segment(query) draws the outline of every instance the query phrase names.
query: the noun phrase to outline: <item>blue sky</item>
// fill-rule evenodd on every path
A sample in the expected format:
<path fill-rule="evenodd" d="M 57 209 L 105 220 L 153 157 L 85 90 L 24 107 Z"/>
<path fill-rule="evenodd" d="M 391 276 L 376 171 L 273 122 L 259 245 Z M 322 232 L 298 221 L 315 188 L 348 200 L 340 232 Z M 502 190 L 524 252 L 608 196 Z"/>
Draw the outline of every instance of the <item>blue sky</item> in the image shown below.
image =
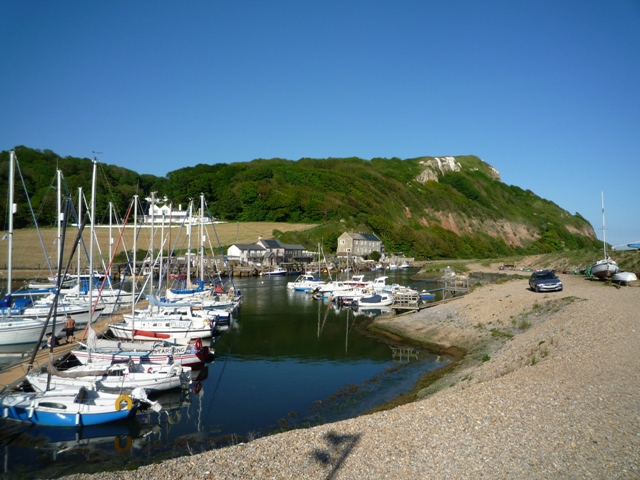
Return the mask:
<path fill-rule="evenodd" d="M 0 3 L 0 151 L 20 145 L 51 150 L 62 156 L 91 157 L 96 150 L 100 161 L 159 176 L 188 165 L 249 161 L 257 158 L 410 157 L 475 154 L 499 170 L 503 181 L 531 191 L 590 221 L 602 239 L 601 191 L 605 196 L 607 242 L 615 246 L 640 240 L 640 2 L 636 0 L 592 1 L 426 1 L 327 0 L 219 1 L 55 1 L 5 0 Z"/>

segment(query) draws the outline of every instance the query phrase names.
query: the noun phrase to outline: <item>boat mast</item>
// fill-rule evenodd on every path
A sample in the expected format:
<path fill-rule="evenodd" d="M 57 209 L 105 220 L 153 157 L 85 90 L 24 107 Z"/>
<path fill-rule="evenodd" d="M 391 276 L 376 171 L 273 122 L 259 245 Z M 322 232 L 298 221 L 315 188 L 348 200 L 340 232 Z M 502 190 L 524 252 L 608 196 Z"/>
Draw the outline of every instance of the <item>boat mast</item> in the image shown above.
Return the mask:
<path fill-rule="evenodd" d="M 605 193 L 601 192 L 602 202 L 602 221 L 603 241 L 604 255 L 604 259 L 607 260 L 608 258 L 607 252 L 606 235 L 605 219 L 604 206 L 604 194 Z"/>
<path fill-rule="evenodd" d="M 163 208 L 162 214 L 161 237 L 161 245 L 159 255 L 159 280 L 157 289 L 160 293 L 161 288 L 161 284 L 164 270 L 163 269 L 164 258 L 163 257 L 163 248 L 165 239 L 164 236 L 165 216 L 165 212 Z"/>
<path fill-rule="evenodd" d="M 57 171 L 57 217 L 58 215 L 57 224 L 57 265 L 59 265 L 62 254 L 61 248 L 61 233 L 62 223 L 64 220 L 62 210 L 62 194 L 61 190 L 62 176 L 62 172 L 59 168 Z M 60 272 L 57 273 L 60 275 Z"/>
<path fill-rule="evenodd" d="M 13 216 L 16 210 L 14 202 L 14 191 L 15 169 L 15 151 L 10 151 L 9 180 L 9 220 L 8 229 L 9 227 L 8 236 L 8 260 L 7 265 L 8 269 L 7 276 L 7 297 L 11 296 L 12 288 L 12 256 L 13 234 L 14 230 L 13 221 Z"/>
<path fill-rule="evenodd" d="M 95 217 L 95 206 L 96 188 L 97 158 L 94 158 L 93 162 L 92 181 L 91 201 L 90 210 L 91 219 L 90 230 L 89 261 L 89 285 L 88 296 L 90 311 L 89 323 L 92 323 L 93 313 L 95 309 L 93 303 L 93 280 L 94 274 L 93 267 L 94 253 Z"/>
<path fill-rule="evenodd" d="M 155 224 L 155 192 L 151 192 L 151 229 L 150 250 L 151 252 L 149 256 L 150 260 L 149 265 L 150 274 L 149 272 L 150 280 L 150 294 L 154 295 L 153 294 L 153 282 L 155 258 L 154 245 L 154 238 L 155 232 L 154 228 Z"/>
<path fill-rule="evenodd" d="M 112 261 L 112 251 L 114 240 L 113 242 L 112 229 L 112 217 L 113 203 L 109 201 L 109 260 Z"/>
<path fill-rule="evenodd" d="M 77 222 L 78 230 L 81 231 L 82 217 L 82 187 L 79 187 L 78 192 L 78 215 Z M 81 286 L 81 255 L 78 250 L 77 263 L 77 283 L 80 292 Z"/>
<path fill-rule="evenodd" d="M 200 250 L 200 285 L 202 285 L 204 281 L 204 254 L 205 246 L 204 223 L 204 194 L 201 194 L 201 199 L 200 230 L 200 235 L 201 239 Z"/>
<path fill-rule="evenodd" d="M 191 199 L 189 205 L 189 211 L 187 225 L 188 246 L 187 253 L 185 256 L 187 265 L 187 269 L 186 288 L 191 289 L 190 257 L 191 253 L 191 229 L 192 225 L 191 225 L 193 206 L 193 199 Z"/>
<path fill-rule="evenodd" d="M 135 271 L 136 265 L 137 235 L 137 211 L 138 195 L 134 195 L 134 220 L 133 243 L 132 270 L 132 323 L 135 318 L 136 289 L 136 282 L 137 280 Z"/>

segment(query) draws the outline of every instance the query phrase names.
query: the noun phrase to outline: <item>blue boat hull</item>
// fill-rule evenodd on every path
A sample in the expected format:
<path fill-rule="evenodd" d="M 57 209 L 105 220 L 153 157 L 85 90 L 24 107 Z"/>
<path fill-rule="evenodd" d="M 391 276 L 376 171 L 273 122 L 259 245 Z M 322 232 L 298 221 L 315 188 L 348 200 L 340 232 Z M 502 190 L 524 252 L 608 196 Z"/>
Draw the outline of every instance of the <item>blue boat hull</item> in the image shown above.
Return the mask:
<path fill-rule="evenodd" d="M 31 392 L 21 392 L 10 394 L 0 397 L 0 414 L 5 418 L 36 425 L 62 427 L 73 427 L 97 425 L 125 419 L 135 413 L 138 403 L 128 396 L 90 390 L 84 387 L 73 387 L 71 388 L 55 389 L 37 393 Z"/>
<path fill-rule="evenodd" d="M 115 411 L 106 413 L 72 413 L 44 412 L 35 410 L 32 414 L 30 409 L 18 407 L 4 407 L 2 412 L 4 417 L 10 419 L 30 423 L 37 425 L 61 427 L 70 427 L 99 425 L 125 419 L 134 414 L 135 408 L 128 410 Z"/>

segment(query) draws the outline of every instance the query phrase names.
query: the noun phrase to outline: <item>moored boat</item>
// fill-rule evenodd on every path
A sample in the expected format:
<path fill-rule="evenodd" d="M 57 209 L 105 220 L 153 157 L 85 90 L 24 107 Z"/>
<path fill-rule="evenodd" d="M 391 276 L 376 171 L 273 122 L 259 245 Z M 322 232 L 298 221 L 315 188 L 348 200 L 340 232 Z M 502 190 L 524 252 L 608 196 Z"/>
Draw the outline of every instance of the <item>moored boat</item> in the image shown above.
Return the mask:
<path fill-rule="evenodd" d="M 189 305 L 167 304 L 159 308 L 158 312 L 149 311 L 142 314 L 128 315 L 123 316 L 123 322 L 110 325 L 111 330 L 115 337 L 124 340 L 153 340 L 159 338 L 169 338 L 178 340 L 182 343 L 198 338 L 212 338 L 216 331 L 218 315 L 223 315 L 222 311 L 218 314 L 213 310 L 195 309 Z"/>
<path fill-rule="evenodd" d="M 383 307 L 392 305 L 393 301 L 393 296 L 388 293 L 383 292 L 381 293 L 375 293 L 371 295 L 364 296 L 356 300 L 357 304 L 360 309 L 371 309 Z"/>
<path fill-rule="evenodd" d="M 45 425 L 61 427 L 70 427 L 101 424 L 124 419 L 134 414 L 139 405 L 138 395 L 140 392 L 146 397 L 142 388 L 131 396 L 100 392 L 82 387 L 49 390 L 44 392 L 20 392 L 3 395 L 0 399 L 0 412 L 4 418 L 40 425 Z"/>
<path fill-rule="evenodd" d="M 89 328 L 88 337 L 86 344 L 81 344 L 82 348 L 70 352 L 83 364 L 111 362 L 115 361 L 126 362 L 130 360 L 136 363 L 149 364 L 167 364 L 176 363 L 196 369 L 202 368 L 205 363 L 212 361 L 213 353 L 208 346 L 203 345 L 201 339 L 195 339 L 192 346 L 186 345 L 179 345 L 162 340 L 151 343 L 131 343 L 112 340 L 97 339 L 94 329 Z"/>
<path fill-rule="evenodd" d="M 288 272 L 287 270 L 281 267 L 274 267 L 273 269 L 269 271 L 265 271 L 260 274 L 263 276 L 285 276 L 289 273 Z"/>
<path fill-rule="evenodd" d="M 322 280 L 310 274 L 302 274 L 297 277 L 295 281 L 289 282 L 286 287 L 290 290 L 299 291 L 312 291 L 323 284 Z"/>
<path fill-rule="evenodd" d="M 140 387 L 151 393 L 186 386 L 191 381 L 191 368 L 175 363 L 168 365 L 144 365 L 131 361 L 123 363 L 113 363 L 82 365 L 64 370 L 59 370 L 49 363 L 47 368 L 39 372 L 31 371 L 26 377 L 33 389 L 40 392 L 50 389 L 66 388 L 83 385 L 100 391 L 121 393 L 124 389 L 128 391 Z"/>

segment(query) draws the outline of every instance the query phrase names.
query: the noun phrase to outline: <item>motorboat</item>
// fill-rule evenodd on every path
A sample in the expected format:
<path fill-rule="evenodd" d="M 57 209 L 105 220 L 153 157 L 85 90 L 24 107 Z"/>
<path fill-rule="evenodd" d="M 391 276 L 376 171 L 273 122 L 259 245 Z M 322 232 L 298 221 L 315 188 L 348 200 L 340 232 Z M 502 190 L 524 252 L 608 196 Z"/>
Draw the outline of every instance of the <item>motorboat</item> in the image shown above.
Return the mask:
<path fill-rule="evenodd" d="M 360 309 L 377 309 L 377 308 L 389 306 L 393 304 L 393 296 L 388 293 L 383 292 L 381 293 L 376 293 L 369 295 L 361 297 L 356 300 L 357 304 Z"/>
<path fill-rule="evenodd" d="M 271 270 L 262 272 L 261 276 L 284 276 L 288 275 L 288 271 L 282 267 L 276 266 Z"/>
<path fill-rule="evenodd" d="M 322 280 L 310 274 L 302 274 L 297 277 L 295 281 L 289 282 L 287 285 L 287 289 L 297 291 L 314 291 L 315 289 L 323 284 Z"/>

